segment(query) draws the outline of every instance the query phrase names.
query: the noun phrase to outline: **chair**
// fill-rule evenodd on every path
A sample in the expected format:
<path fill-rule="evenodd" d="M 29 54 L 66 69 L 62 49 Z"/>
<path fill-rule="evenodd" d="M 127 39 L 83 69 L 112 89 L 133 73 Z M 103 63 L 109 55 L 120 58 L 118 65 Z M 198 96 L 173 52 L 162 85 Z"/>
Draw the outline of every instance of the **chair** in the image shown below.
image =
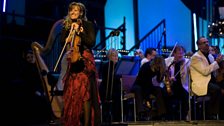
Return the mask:
<path fill-rule="evenodd" d="M 206 113 L 205 112 L 205 103 L 210 100 L 210 96 L 206 95 L 202 96 L 198 96 L 194 95 L 193 97 L 194 109 L 194 118 L 197 119 L 197 104 L 200 106 L 198 106 L 200 110 L 201 107 L 202 111 L 203 120 L 205 120 Z"/>
<path fill-rule="evenodd" d="M 201 110 L 198 110 L 202 112 L 203 121 L 204 120 L 206 120 L 206 101 L 207 103 L 210 99 L 210 96 L 208 95 L 198 96 L 195 94 L 193 92 L 191 88 L 192 88 L 190 84 L 190 93 L 189 93 L 192 98 L 193 105 L 194 111 L 193 110 L 194 114 L 194 120 L 197 120 L 197 117 L 200 117 L 196 114 L 200 112 L 197 112 L 197 107 Z M 218 120 L 218 116 L 217 114 L 217 118 Z"/>
<path fill-rule="evenodd" d="M 134 122 L 136 122 L 136 107 L 135 98 L 135 94 L 131 92 L 132 85 L 134 84 L 136 77 L 137 76 L 129 75 L 122 75 L 121 80 L 120 78 L 121 82 L 121 121 L 124 122 L 124 108 L 123 110 L 124 106 L 123 103 L 124 101 L 129 99 L 133 99 L 133 106 L 134 118 Z"/>
<path fill-rule="evenodd" d="M 192 91 L 192 87 L 191 83 L 192 85 L 191 75 L 189 78 L 189 101 L 190 117 L 190 122 L 191 120 L 191 99 L 193 100 L 194 116 L 194 120 L 198 119 L 197 118 L 197 103 L 199 106 L 199 108 L 202 108 L 203 120 L 205 120 L 205 102 L 209 100 L 210 100 L 210 96 L 206 95 L 202 96 L 198 96 Z"/>
<path fill-rule="evenodd" d="M 203 109 L 202 110 L 203 118 L 203 120 L 206 120 L 206 111 L 205 109 L 206 105 L 205 103 L 210 100 L 210 96 L 208 95 L 198 96 L 195 94 L 194 93 L 192 90 L 192 81 L 191 77 L 192 79 L 191 75 L 192 76 L 190 73 L 189 82 L 190 82 L 189 85 L 189 97 L 192 97 L 194 110 L 194 118 L 196 121 L 197 117 L 197 104 L 199 104 L 199 108 Z M 219 120 L 219 116 L 217 113 L 216 118 L 218 120 Z M 191 102 L 190 104 L 190 111 L 191 109 Z M 190 116 L 190 120 L 191 122 L 191 118 Z M 189 101 L 191 101 L 190 99 Z"/>
<path fill-rule="evenodd" d="M 205 103 L 210 100 L 210 96 L 206 95 L 202 96 L 198 96 L 195 94 L 194 94 L 192 90 L 191 84 L 190 82 L 189 88 L 189 97 L 191 97 L 193 101 L 192 102 L 193 102 L 194 114 L 194 120 L 198 119 L 197 118 L 197 104 L 199 109 L 200 109 L 201 107 L 202 111 L 203 120 L 205 120 L 206 113 L 205 112 Z M 191 102 L 191 101 L 190 99 L 189 102 Z M 190 80 L 191 83 L 192 81 Z M 191 103 L 190 104 L 191 106 Z M 191 111 L 191 108 L 190 109 Z"/>

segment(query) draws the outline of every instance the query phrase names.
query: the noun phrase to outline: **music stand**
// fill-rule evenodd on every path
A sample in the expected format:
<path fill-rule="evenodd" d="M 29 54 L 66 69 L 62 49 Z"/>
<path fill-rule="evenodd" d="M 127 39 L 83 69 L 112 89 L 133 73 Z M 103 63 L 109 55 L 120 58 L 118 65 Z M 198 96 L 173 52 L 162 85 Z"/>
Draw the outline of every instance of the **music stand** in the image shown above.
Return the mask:
<path fill-rule="evenodd" d="M 117 66 L 115 70 L 116 75 L 137 75 L 138 71 L 140 67 L 140 62 L 141 60 L 139 56 L 123 56 L 119 61 Z"/>

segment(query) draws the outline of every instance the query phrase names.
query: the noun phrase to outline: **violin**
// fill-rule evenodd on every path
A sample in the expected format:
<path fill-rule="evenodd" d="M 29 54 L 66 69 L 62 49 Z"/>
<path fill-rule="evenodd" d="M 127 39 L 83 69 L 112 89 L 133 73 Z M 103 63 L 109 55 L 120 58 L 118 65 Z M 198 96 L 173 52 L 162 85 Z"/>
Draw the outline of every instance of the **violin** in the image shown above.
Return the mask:
<path fill-rule="evenodd" d="M 165 73 L 164 84 L 165 84 L 168 95 L 172 95 L 171 84 L 172 84 L 171 79 L 170 67 L 176 62 L 172 62 L 168 67 Z M 172 50 L 169 56 L 167 57 L 171 57 L 177 45 L 177 41 L 175 44 L 175 45 Z"/>
<path fill-rule="evenodd" d="M 72 23 L 70 30 L 70 32 L 63 47 L 58 59 L 54 68 L 54 71 L 56 71 L 56 70 L 64 52 L 66 48 L 68 43 L 70 43 L 70 47 L 72 48 L 70 48 L 71 52 L 69 56 L 68 55 L 68 59 L 71 59 L 72 64 L 73 63 L 80 59 L 81 57 L 81 55 L 79 51 L 79 46 L 81 43 L 81 38 L 82 37 L 78 36 L 81 31 L 82 33 L 83 29 L 81 25 L 82 25 L 82 21 L 81 19 L 77 19 L 73 21 L 76 22 L 79 26 L 80 27 L 76 30 L 75 31 L 74 26 Z"/>
<path fill-rule="evenodd" d="M 71 48 L 71 54 L 69 58 L 71 59 L 71 63 L 73 63 L 81 59 L 81 55 L 80 52 L 79 47 L 81 43 L 81 36 L 80 38 L 79 34 L 81 31 L 81 27 L 82 21 L 78 19 L 76 23 L 80 26 L 79 27 L 77 30 L 72 29 L 73 31 L 72 30 L 73 34 L 72 32 L 73 37 L 72 35 Z"/>
<path fill-rule="evenodd" d="M 173 61 L 168 67 L 165 73 L 165 76 L 164 83 L 166 87 L 167 92 L 169 95 L 173 95 L 172 94 L 171 86 L 172 84 L 171 78 L 170 67 L 177 62 Z"/>
<path fill-rule="evenodd" d="M 169 70 L 166 70 L 165 75 L 164 84 L 165 84 L 168 95 L 171 95 L 172 94 L 171 85 L 170 73 Z"/>

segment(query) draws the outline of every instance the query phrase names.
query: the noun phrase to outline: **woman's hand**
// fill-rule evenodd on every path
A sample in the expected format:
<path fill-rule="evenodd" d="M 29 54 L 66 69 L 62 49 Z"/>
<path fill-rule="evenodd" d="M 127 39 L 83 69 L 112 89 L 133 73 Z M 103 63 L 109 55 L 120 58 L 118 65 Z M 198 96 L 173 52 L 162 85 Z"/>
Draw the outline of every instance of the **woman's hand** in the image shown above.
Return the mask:
<path fill-rule="evenodd" d="M 72 29 L 70 30 L 73 30 L 78 31 L 79 27 L 79 24 L 76 22 L 75 22 L 71 24 Z"/>
<path fill-rule="evenodd" d="M 83 32 L 83 28 L 80 23 L 74 22 L 75 23 L 71 23 L 73 24 L 71 25 L 73 30 L 75 30 L 75 32 L 79 34 L 81 32 Z"/>
<path fill-rule="evenodd" d="M 73 49 L 69 49 L 66 53 L 67 59 L 69 62 L 71 60 L 72 56 Z"/>

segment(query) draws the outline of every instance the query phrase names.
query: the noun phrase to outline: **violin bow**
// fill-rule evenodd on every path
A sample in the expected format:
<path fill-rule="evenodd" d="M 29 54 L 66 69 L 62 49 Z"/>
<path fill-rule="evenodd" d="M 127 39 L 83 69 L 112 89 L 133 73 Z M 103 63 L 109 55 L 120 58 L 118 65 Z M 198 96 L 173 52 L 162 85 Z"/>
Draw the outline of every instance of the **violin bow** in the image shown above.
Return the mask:
<path fill-rule="evenodd" d="M 177 42 L 176 42 L 174 47 L 171 52 L 169 56 L 170 58 L 172 56 L 173 52 L 177 45 Z"/>
<path fill-rule="evenodd" d="M 65 48 L 68 43 L 68 39 L 66 39 L 66 41 L 63 47 L 58 59 L 55 66 L 53 71 L 55 72 L 61 59 L 62 55 L 64 52 Z M 72 26 L 69 34 L 68 37 L 72 35 L 73 29 L 73 28 Z M 71 38 L 74 39 L 74 36 Z"/>

